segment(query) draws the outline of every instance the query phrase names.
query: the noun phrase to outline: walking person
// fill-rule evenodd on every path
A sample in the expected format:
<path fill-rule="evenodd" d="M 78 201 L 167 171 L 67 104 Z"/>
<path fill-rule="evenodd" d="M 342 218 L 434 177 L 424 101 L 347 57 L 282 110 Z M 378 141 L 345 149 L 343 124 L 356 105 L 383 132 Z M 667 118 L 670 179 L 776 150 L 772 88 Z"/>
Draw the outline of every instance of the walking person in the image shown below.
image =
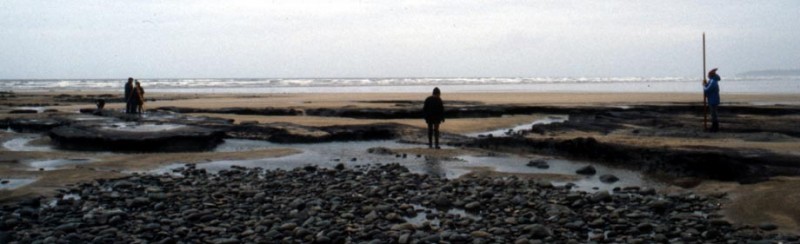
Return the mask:
<path fill-rule="evenodd" d="M 137 96 L 135 99 L 136 103 L 135 104 L 135 112 L 141 115 L 144 111 L 144 107 L 143 105 L 145 100 L 144 97 L 144 90 L 141 86 L 140 82 L 136 79 L 135 86 L 135 94 L 133 95 Z"/>
<path fill-rule="evenodd" d="M 704 81 L 703 85 L 704 91 L 705 96 L 706 94 L 709 110 L 711 115 L 712 125 L 708 132 L 718 132 L 719 128 L 718 113 L 718 107 L 720 103 L 719 86 L 720 76 L 716 73 L 718 68 L 714 68 L 709 71 L 708 76 L 708 81 Z"/>
<path fill-rule="evenodd" d="M 433 89 L 433 94 L 427 98 L 424 103 L 423 111 L 423 115 L 425 120 L 427 124 L 428 132 L 428 142 L 429 148 L 433 148 L 440 149 L 439 144 L 439 125 L 445 121 L 444 114 L 443 100 L 440 97 L 441 93 L 438 87 Z"/>
<path fill-rule="evenodd" d="M 134 107 L 132 101 L 131 102 L 132 93 L 134 89 L 134 79 L 131 77 L 129 77 L 127 83 L 125 84 L 124 91 L 125 91 L 124 96 L 124 100 L 126 104 L 126 106 L 125 113 L 130 114 L 134 112 Z"/>

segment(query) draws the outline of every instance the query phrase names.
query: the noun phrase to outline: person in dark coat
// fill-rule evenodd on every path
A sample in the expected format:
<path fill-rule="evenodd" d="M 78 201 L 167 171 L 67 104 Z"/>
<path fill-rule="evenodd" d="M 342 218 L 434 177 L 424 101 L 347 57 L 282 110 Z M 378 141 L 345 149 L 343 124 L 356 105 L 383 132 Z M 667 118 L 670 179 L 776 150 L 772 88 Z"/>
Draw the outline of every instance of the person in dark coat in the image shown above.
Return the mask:
<path fill-rule="evenodd" d="M 134 79 L 131 77 L 129 77 L 127 83 L 126 83 L 124 88 L 125 92 L 124 96 L 124 100 L 126 104 L 126 108 L 125 112 L 129 114 L 134 112 L 134 105 L 131 100 L 132 94 L 134 87 Z"/>
<path fill-rule="evenodd" d="M 444 108 L 442 99 L 440 97 L 441 92 L 437 86 L 433 91 L 433 95 L 427 98 L 424 103 L 423 112 L 424 118 L 427 124 L 428 130 L 428 134 L 429 148 L 433 148 L 440 149 L 439 144 L 439 125 L 445 121 L 444 114 Z"/>

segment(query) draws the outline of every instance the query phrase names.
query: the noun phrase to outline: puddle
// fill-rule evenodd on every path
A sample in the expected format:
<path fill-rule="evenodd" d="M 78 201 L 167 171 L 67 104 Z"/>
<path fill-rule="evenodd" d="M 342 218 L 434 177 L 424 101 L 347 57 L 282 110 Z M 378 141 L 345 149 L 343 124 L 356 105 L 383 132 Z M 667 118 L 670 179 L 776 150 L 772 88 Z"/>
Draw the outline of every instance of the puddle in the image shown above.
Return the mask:
<path fill-rule="evenodd" d="M 33 179 L 27 178 L 29 179 L 21 178 L 23 179 L 6 178 L 0 177 L 0 190 L 10 190 L 18 188 L 32 183 L 36 181 L 38 179 Z"/>
<path fill-rule="evenodd" d="M 413 224 L 416 226 L 422 225 L 424 222 L 428 222 L 430 225 L 440 227 L 440 221 L 438 217 L 440 213 L 438 209 L 427 208 L 423 206 L 415 204 L 411 204 L 416 212 L 416 216 L 410 217 L 404 217 L 404 220 L 409 223 Z M 475 214 L 469 213 L 462 209 L 450 208 L 452 209 L 448 209 L 445 215 L 449 215 L 458 216 L 461 218 L 466 218 L 471 219 L 477 221 L 482 219 L 481 217 Z M 431 216 L 429 220 L 429 216 Z"/>
<path fill-rule="evenodd" d="M 36 113 L 42 113 L 47 109 L 44 107 L 11 107 L 11 110 L 34 110 L 38 112 Z"/>
<path fill-rule="evenodd" d="M 42 136 L 38 134 L 20 134 L 21 136 L 14 138 L 3 143 L 3 147 L 10 151 L 33 151 L 44 152 L 55 151 L 52 147 L 48 145 L 36 145 L 31 143 L 32 141 L 37 140 L 42 138 Z"/>
<path fill-rule="evenodd" d="M 107 126 L 102 127 L 103 130 L 109 130 L 129 132 L 157 132 L 173 130 L 182 128 L 186 127 L 185 125 L 175 124 L 146 124 L 124 123 L 114 123 L 113 125 Z"/>
<path fill-rule="evenodd" d="M 262 149 L 267 148 L 282 148 L 293 147 L 293 144 L 278 144 L 266 141 L 253 140 L 235 139 L 225 139 L 223 143 L 218 145 L 213 151 L 216 152 L 237 152 L 250 151 Z"/>
<path fill-rule="evenodd" d="M 450 164 L 455 164 L 459 163 L 463 165 L 462 167 L 491 167 L 495 172 L 530 174 L 554 174 L 575 176 L 580 179 L 573 181 L 552 181 L 552 185 L 561 186 L 571 183 L 574 184 L 576 190 L 591 192 L 596 191 L 609 191 L 616 187 L 634 186 L 660 188 L 665 186 L 665 184 L 645 178 L 639 173 L 635 171 L 624 169 L 608 167 L 600 164 L 595 164 L 587 162 L 575 161 L 560 159 L 544 159 L 548 164 L 550 168 L 542 169 L 525 165 L 532 159 L 525 157 L 513 155 L 512 156 L 492 157 L 460 156 L 463 161 L 455 162 L 450 162 Z M 597 171 L 595 175 L 589 176 L 579 175 L 574 172 L 587 165 L 592 165 Z M 605 174 L 615 175 L 619 180 L 612 183 L 605 183 L 600 181 L 599 177 Z M 448 175 L 447 178 L 455 177 L 459 177 L 460 175 Z"/>
<path fill-rule="evenodd" d="M 493 137 L 501 137 L 508 136 L 512 135 L 521 131 L 529 131 L 533 125 L 542 125 L 556 123 L 562 123 L 568 120 L 568 115 L 550 115 L 543 119 L 536 120 L 530 123 L 526 124 L 519 125 L 512 128 L 500 129 L 486 132 L 474 133 L 467 134 L 467 136 L 474 137 L 482 137 L 491 135 Z"/>
<path fill-rule="evenodd" d="M 316 165 L 322 167 L 332 168 L 341 163 L 348 167 L 362 166 L 379 164 L 398 163 L 408 168 L 411 172 L 428 174 L 453 179 L 471 172 L 476 168 L 487 168 L 494 171 L 508 173 L 564 175 L 579 178 L 573 181 L 554 181 L 553 185 L 564 185 L 571 183 L 577 186 L 576 190 L 587 191 L 611 190 L 615 187 L 636 186 L 660 188 L 663 184 L 646 179 L 639 173 L 631 170 L 612 168 L 597 164 L 559 159 L 547 159 L 549 169 L 541 169 L 525 165 L 533 158 L 543 158 L 533 155 L 527 157 L 514 155 L 508 156 L 461 156 L 446 159 L 428 158 L 424 156 L 408 155 L 404 158 L 393 155 L 369 154 L 367 150 L 374 147 L 382 147 L 392 149 L 420 148 L 424 145 L 398 143 L 394 141 L 341 142 L 310 144 L 282 144 L 253 140 L 228 139 L 214 151 L 223 152 L 231 152 L 253 150 L 267 148 L 292 148 L 302 151 L 300 153 L 282 157 L 242 160 L 223 160 L 197 164 L 196 167 L 212 172 L 229 169 L 232 165 L 252 168 L 257 167 L 270 170 L 279 169 L 287 170 L 307 165 Z M 159 174 L 167 173 L 171 174 L 173 170 L 184 166 L 183 161 L 174 163 L 148 172 Z M 593 176 L 582 176 L 575 173 L 577 169 L 590 164 L 596 168 L 597 174 Z M 604 174 L 610 174 L 618 177 L 619 181 L 610 184 L 601 182 L 598 177 Z"/>
<path fill-rule="evenodd" d="M 111 123 L 119 120 L 115 118 L 97 116 L 82 114 L 78 114 L 80 115 L 74 115 L 66 118 L 69 120 L 76 122 L 102 122 Z"/>
<path fill-rule="evenodd" d="M 56 159 L 48 160 L 34 161 L 27 163 L 31 170 L 43 170 L 47 171 L 52 170 L 65 168 L 76 165 L 85 164 L 93 161 L 90 159 L 83 159 L 77 158 L 75 159 Z"/>
<path fill-rule="evenodd" d="M 794 105 L 800 105 L 800 102 L 788 101 L 767 102 L 760 102 L 756 101 L 758 102 L 750 102 L 751 105 L 758 106 L 769 106 Z"/>
<path fill-rule="evenodd" d="M 314 165 L 331 168 L 342 162 L 349 167 L 360 165 L 386 164 L 396 162 L 406 165 L 421 165 L 425 159 L 421 157 L 409 156 L 405 158 L 398 158 L 394 155 L 383 155 L 366 153 L 369 148 L 378 147 L 384 147 L 393 149 L 414 148 L 420 147 L 419 145 L 398 143 L 393 141 L 340 142 L 309 144 L 281 144 L 264 141 L 233 139 L 226 139 L 224 143 L 218 146 L 214 151 L 221 152 L 232 152 L 271 148 L 291 148 L 301 150 L 301 153 L 282 157 L 244 160 L 223 160 L 197 164 L 196 167 L 212 172 L 229 169 L 233 165 L 252 168 L 257 167 L 270 170 L 277 169 L 283 169 L 287 170 L 307 165 Z M 150 172 L 155 173 L 170 173 L 174 169 L 184 166 L 185 163 L 175 163 Z"/>

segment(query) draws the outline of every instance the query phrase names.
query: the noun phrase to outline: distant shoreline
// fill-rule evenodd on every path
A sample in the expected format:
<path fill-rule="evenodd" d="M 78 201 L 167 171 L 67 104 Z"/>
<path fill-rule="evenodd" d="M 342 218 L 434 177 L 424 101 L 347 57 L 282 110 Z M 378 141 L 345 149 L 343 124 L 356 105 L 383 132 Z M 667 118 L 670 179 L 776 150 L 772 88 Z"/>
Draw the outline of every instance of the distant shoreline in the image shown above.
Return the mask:
<path fill-rule="evenodd" d="M 236 94 L 254 93 L 262 94 L 309 93 L 428 93 L 434 87 L 439 87 L 450 92 L 477 93 L 503 93 L 510 92 L 549 93 L 553 92 L 574 93 L 693 93 L 700 92 L 701 77 L 666 77 L 654 78 L 632 77 L 598 78 L 562 78 L 532 77 L 530 78 L 375 78 L 353 79 L 344 78 L 326 79 L 166 79 L 140 80 L 146 91 L 159 93 Z M 109 80 L 0 80 L 0 91 L 29 92 L 65 92 L 69 91 L 108 92 L 116 92 L 123 87 L 124 81 L 119 79 Z M 800 77 L 748 77 L 724 76 L 721 85 L 722 93 L 735 94 L 800 94 Z"/>

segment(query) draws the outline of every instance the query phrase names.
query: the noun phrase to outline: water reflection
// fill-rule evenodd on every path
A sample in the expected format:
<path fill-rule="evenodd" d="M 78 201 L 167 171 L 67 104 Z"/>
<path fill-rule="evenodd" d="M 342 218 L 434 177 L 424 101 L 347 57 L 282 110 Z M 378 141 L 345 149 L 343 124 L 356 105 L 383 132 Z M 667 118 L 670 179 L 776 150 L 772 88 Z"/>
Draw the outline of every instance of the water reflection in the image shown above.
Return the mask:
<path fill-rule="evenodd" d="M 215 172 L 228 169 L 232 166 L 257 167 L 270 170 L 277 169 L 287 170 L 307 165 L 316 165 L 321 167 L 334 168 L 338 163 L 350 167 L 392 163 L 398 163 L 408 168 L 411 172 L 428 174 L 451 179 L 460 177 L 477 169 L 514 174 L 527 175 L 532 177 L 560 175 L 565 177 L 555 177 L 562 180 L 553 180 L 554 185 L 574 184 L 578 190 L 586 191 L 611 190 L 615 187 L 634 186 L 645 186 L 659 188 L 662 184 L 645 178 L 636 171 L 608 167 L 588 162 L 576 161 L 554 158 L 547 158 L 536 155 L 494 155 L 485 156 L 463 155 L 452 157 L 398 157 L 394 154 L 375 154 L 367 152 L 369 148 L 382 147 L 391 150 L 421 148 L 425 145 L 408 144 L 391 141 L 341 142 L 310 144 L 280 144 L 263 141 L 243 140 L 233 140 L 229 139 L 215 150 L 224 152 L 252 150 L 268 148 L 283 148 L 290 147 L 302 152 L 284 157 L 241 160 L 223 160 L 197 164 L 196 167 Z M 575 170 L 587 165 L 594 165 L 598 174 L 591 176 L 576 175 Z M 173 169 L 184 166 L 183 162 L 175 163 L 150 172 L 154 173 L 171 173 Z M 544 160 L 550 167 L 546 169 L 526 166 L 531 159 Z M 604 183 L 599 180 L 599 175 L 610 174 L 618 177 L 619 181 L 612 183 Z"/>
<path fill-rule="evenodd" d="M 2 178 L 1 180 L 0 178 L 0 190 L 9 190 L 18 188 L 32 183 L 36 181 L 38 179 L 26 178 L 14 178 L 10 179 L 6 178 Z"/>
<path fill-rule="evenodd" d="M 543 119 L 536 120 L 530 123 L 519 125 L 512 128 L 508 128 L 495 130 L 486 132 L 473 133 L 467 134 L 467 136 L 474 137 L 489 136 L 496 137 L 500 137 L 509 136 L 523 131 L 527 131 L 531 130 L 532 126 L 537 125 L 543 125 L 555 123 L 563 123 L 569 119 L 569 115 L 550 115 Z"/>

